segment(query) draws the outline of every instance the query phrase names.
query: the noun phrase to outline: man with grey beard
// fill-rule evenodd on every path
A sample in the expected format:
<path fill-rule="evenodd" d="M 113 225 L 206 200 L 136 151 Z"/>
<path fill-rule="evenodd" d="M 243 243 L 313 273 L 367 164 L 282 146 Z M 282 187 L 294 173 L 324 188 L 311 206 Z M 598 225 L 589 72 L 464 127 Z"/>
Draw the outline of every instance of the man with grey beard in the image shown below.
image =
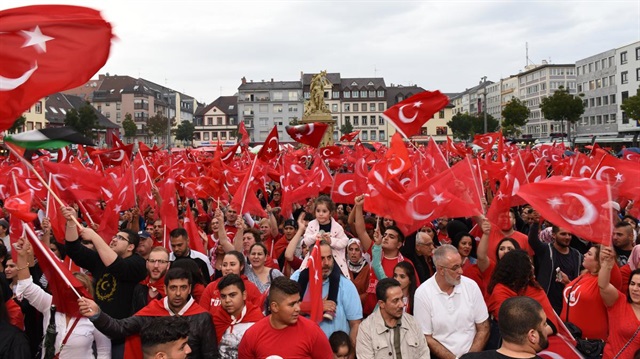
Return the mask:
<path fill-rule="evenodd" d="M 441 359 L 456 359 L 466 353 L 482 351 L 488 339 L 489 329 L 488 311 L 480 289 L 474 281 L 462 275 L 462 261 L 457 249 L 450 245 L 443 245 L 434 251 L 434 260 L 437 272 L 416 290 L 414 300 L 414 315 L 424 334 L 431 353 Z"/>

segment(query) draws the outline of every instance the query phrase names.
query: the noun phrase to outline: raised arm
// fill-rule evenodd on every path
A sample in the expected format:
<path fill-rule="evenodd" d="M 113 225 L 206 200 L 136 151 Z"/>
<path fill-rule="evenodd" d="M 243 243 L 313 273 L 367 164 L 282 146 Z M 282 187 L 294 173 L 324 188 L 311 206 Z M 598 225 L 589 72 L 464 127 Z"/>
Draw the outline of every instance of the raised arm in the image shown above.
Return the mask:
<path fill-rule="evenodd" d="M 41 222 L 41 226 L 43 233 L 43 234 L 40 239 L 48 248 L 50 244 L 51 232 L 51 223 L 49 218 L 48 217 L 44 217 Z M 59 240 L 63 240 L 61 239 L 56 239 Z"/>
<path fill-rule="evenodd" d="M 355 227 L 356 233 L 362 244 L 364 252 L 368 251 L 372 244 L 372 241 L 366 231 L 366 227 L 364 222 L 363 207 L 364 199 L 364 195 L 360 195 L 355 198 L 355 205 L 352 213 L 355 212 Z"/>
<path fill-rule="evenodd" d="M 489 238 L 491 230 L 491 224 L 489 220 L 483 217 L 481 222 L 478 222 L 480 225 L 483 233 L 477 248 L 477 265 L 480 272 L 484 272 L 490 265 L 490 261 L 488 257 Z"/>
<path fill-rule="evenodd" d="M 220 224 L 218 230 L 218 234 L 219 244 L 223 249 L 226 253 L 235 249 L 234 245 L 230 243 L 224 224 L 224 216 L 222 210 L 218 208 L 215 209 L 214 215 Z"/>
<path fill-rule="evenodd" d="M 243 253 L 243 242 L 244 228 L 245 224 L 243 219 L 240 215 L 236 221 L 236 226 L 237 230 L 234 239 L 234 244 L 233 242 L 234 249 L 238 251 L 239 252 Z"/>
<path fill-rule="evenodd" d="M 298 229 L 295 235 L 290 241 L 287 246 L 285 252 L 285 259 L 288 261 L 293 261 L 295 252 L 300 241 L 303 236 L 306 229 L 307 223 L 304 219 L 305 215 L 305 212 L 303 212 L 299 215 L 298 222 Z"/>
<path fill-rule="evenodd" d="M 66 206 L 61 208 L 61 212 L 65 219 L 67 220 L 65 230 L 65 240 L 68 242 L 74 242 L 79 238 L 77 225 L 74 220 L 75 218 L 77 222 L 77 214 L 75 210 L 71 207 Z"/>
<path fill-rule="evenodd" d="M 32 249 L 30 244 L 25 238 L 20 238 L 13 250 L 15 250 L 17 254 L 17 268 L 18 284 L 15 291 L 18 298 L 24 298 L 28 300 L 30 304 L 40 312 L 44 313 L 49 310 L 52 302 L 52 296 L 34 283 L 29 272 L 29 265 L 28 261 L 29 253 Z"/>
<path fill-rule="evenodd" d="M 278 228 L 278 224 L 276 219 L 274 213 L 279 208 L 271 208 L 268 204 L 266 210 L 268 214 L 269 225 L 270 227 L 270 232 L 271 236 L 275 239 L 279 234 Z"/>
<path fill-rule="evenodd" d="M 610 282 L 611 272 L 615 264 L 615 257 L 614 250 L 610 247 L 602 246 L 600 252 L 600 269 L 598 275 L 598 284 L 601 296 L 605 305 L 610 308 L 618 299 L 619 292 Z"/>
<path fill-rule="evenodd" d="M 531 225 L 528 236 L 528 244 L 536 254 L 545 253 L 547 248 L 548 248 L 545 244 L 540 241 L 539 236 L 539 223 L 535 220 Z"/>
<path fill-rule="evenodd" d="M 116 253 L 92 228 L 87 228 L 80 226 L 80 234 L 84 240 L 88 240 L 92 242 L 101 260 L 105 266 L 109 266 L 119 257 Z"/>

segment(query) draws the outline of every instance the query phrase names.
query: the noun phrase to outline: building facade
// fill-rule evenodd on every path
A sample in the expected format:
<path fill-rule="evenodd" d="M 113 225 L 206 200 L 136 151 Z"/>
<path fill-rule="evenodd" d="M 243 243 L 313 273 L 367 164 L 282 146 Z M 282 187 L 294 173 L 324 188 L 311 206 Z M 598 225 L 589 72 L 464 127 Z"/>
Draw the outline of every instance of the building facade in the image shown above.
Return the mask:
<path fill-rule="evenodd" d="M 224 145 L 232 145 L 237 142 L 238 116 L 238 96 L 221 96 L 210 104 L 198 110 L 195 115 L 194 120 L 194 127 L 195 127 L 193 144 L 195 147 L 208 146 L 216 146 L 219 140 Z"/>
<path fill-rule="evenodd" d="M 616 118 L 618 122 L 618 129 L 621 134 L 637 134 L 640 130 L 640 122 L 629 118 L 626 113 L 620 109 L 620 104 L 629 97 L 636 95 L 640 85 L 640 42 L 636 42 L 616 49 L 614 58 L 616 63 L 616 67 L 619 68 L 616 80 L 620 82 L 617 86 L 616 100 L 620 102 L 617 105 L 618 110 Z"/>

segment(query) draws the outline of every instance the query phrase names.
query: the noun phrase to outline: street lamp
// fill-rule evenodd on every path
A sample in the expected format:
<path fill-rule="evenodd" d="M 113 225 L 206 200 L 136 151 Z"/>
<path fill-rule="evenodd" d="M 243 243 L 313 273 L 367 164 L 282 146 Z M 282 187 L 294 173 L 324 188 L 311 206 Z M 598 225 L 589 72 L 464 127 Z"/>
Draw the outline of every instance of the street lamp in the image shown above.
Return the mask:
<path fill-rule="evenodd" d="M 488 133 L 487 116 L 486 100 L 487 94 L 487 90 L 486 85 L 483 89 L 483 102 L 484 122 L 484 134 Z M 488 77 L 484 76 L 480 79 L 482 80 L 481 84 L 485 84 L 487 78 Z"/>

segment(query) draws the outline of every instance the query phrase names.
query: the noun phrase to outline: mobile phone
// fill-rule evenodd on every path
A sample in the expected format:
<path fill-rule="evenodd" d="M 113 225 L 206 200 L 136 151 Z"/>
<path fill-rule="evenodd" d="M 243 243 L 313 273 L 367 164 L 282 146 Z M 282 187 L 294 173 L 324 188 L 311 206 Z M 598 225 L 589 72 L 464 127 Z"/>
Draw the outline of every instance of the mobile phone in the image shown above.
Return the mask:
<path fill-rule="evenodd" d="M 561 270 L 558 266 L 556 269 L 556 280 L 558 281 L 562 281 L 562 275 Z"/>

